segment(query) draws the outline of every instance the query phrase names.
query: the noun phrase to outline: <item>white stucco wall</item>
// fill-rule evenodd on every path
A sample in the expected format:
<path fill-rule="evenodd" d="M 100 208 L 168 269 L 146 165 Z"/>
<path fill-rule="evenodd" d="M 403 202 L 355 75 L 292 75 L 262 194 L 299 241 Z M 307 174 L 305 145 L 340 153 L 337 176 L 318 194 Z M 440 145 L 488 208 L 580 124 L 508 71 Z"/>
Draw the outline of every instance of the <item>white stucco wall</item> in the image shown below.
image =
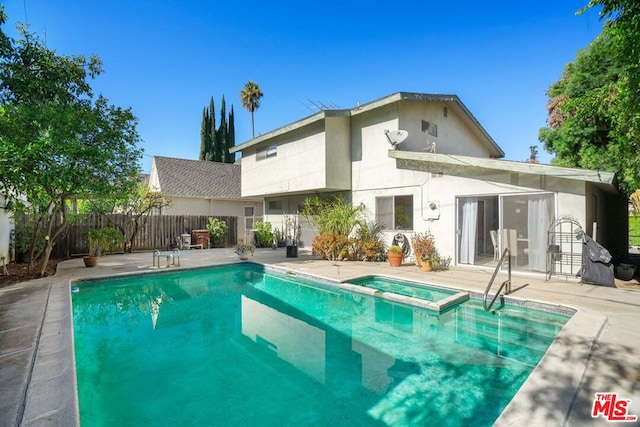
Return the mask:
<path fill-rule="evenodd" d="M 409 138 L 399 146 L 399 150 L 423 152 L 434 141 L 437 145 L 437 152 L 444 154 L 455 154 L 482 157 L 489 157 L 490 154 L 486 146 L 481 143 L 476 135 L 462 119 L 452 106 L 448 106 L 444 103 L 436 102 L 429 103 L 414 101 L 402 101 L 398 105 L 399 128 L 409 131 Z M 423 120 L 437 125 L 437 136 L 433 136 L 421 130 Z M 445 107 L 447 112 L 444 116 Z"/>
<path fill-rule="evenodd" d="M 197 198 L 177 197 L 172 197 L 172 206 L 164 207 L 162 211 L 163 215 L 201 215 L 224 216 L 244 216 L 244 206 L 250 206 L 254 207 L 257 215 L 262 215 L 262 201 L 257 201 L 213 200 Z"/>
<path fill-rule="evenodd" d="M 295 192 L 320 191 L 328 189 L 348 189 L 350 184 L 348 130 L 348 117 L 326 118 L 323 126 L 302 129 L 287 135 L 285 139 L 277 138 L 265 145 L 258 147 L 259 150 L 272 145 L 277 145 L 277 155 L 270 158 L 259 159 L 256 152 L 244 153 L 241 160 L 242 170 L 242 197 L 251 197 Z M 325 131 L 325 126 L 329 131 Z"/>
<path fill-rule="evenodd" d="M 396 233 L 402 233 L 409 237 L 414 232 L 431 231 L 436 239 L 438 248 L 442 255 L 456 259 L 458 228 L 456 197 L 488 196 L 494 196 L 510 194 L 528 194 L 538 192 L 557 192 L 556 203 L 556 215 L 571 215 L 583 225 L 585 208 L 584 183 L 566 180 L 556 180 L 549 184 L 545 182 L 532 188 L 519 183 L 520 179 L 514 179 L 513 174 L 496 172 L 490 174 L 491 180 L 476 177 L 460 176 L 444 173 L 440 177 L 427 171 L 419 171 L 400 169 L 394 169 L 396 162 L 390 158 L 383 182 L 379 176 L 367 174 L 367 166 L 361 165 L 358 180 L 354 179 L 352 199 L 354 206 L 361 203 L 365 205 L 370 219 L 375 219 L 376 197 L 413 195 L 413 230 L 389 230 L 385 233 L 388 245 Z M 438 208 L 434 211 L 428 207 L 432 201 Z"/>
<path fill-rule="evenodd" d="M 247 201 L 213 200 L 193 198 L 181 198 L 173 197 L 173 206 L 163 208 L 162 215 L 197 215 L 220 216 L 229 216 L 238 217 L 238 223 L 237 237 L 238 241 L 245 239 L 246 230 L 245 229 L 245 207 L 254 207 L 254 217 L 256 221 L 262 220 L 263 216 L 263 205 L 262 201 Z"/>

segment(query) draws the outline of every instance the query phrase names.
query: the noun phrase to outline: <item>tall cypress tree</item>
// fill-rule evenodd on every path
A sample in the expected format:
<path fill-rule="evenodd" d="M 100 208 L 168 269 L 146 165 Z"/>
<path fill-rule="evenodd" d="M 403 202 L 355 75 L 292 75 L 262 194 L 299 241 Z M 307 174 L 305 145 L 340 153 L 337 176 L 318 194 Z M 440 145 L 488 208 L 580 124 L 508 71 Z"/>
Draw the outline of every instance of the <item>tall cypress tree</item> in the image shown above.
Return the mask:
<path fill-rule="evenodd" d="M 222 98 L 221 115 L 221 121 L 219 127 L 217 131 L 217 139 L 216 144 L 214 147 L 215 158 L 214 161 L 223 162 L 223 153 L 226 147 L 227 134 L 226 113 L 226 106 L 224 94 Z"/>
<path fill-rule="evenodd" d="M 211 161 L 216 161 L 214 156 L 215 148 L 217 144 L 216 131 L 216 127 L 215 110 L 213 97 L 211 97 L 210 102 L 210 108 L 209 106 L 210 111 L 209 122 L 209 143 L 208 147 L 206 160 Z"/>
<path fill-rule="evenodd" d="M 206 160 L 206 154 L 209 148 L 208 145 L 209 139 L 207 133 L 208 126 L 209 120 L 209 116 L 208 118 L 209 113 L 208 109 L 205 107 L 202 114 L 201 130 L 200 135 L 201 141 L 199 157 L 199 160 Z"/>
<path fill-rule="evenodd" d="M 235 138 L 234 117 L 233 104 L 231 110 L 227 118 L 226 109 L 226 103 L 224 94 L 222 98 L 221 115 L 220 113 L 221 121 L 219 127 L 216 128 L 215 110 L 213 96 L 210 100 L 209 107 L 203 110 L 201 129 L 201 135 L 200 160 L 214 161 L 228 163 L 234 163 L 236 157 L 228 151 L 235 146 Z"/>
<path fill-rule="evenodd" d="M 235 145 L 235 134 L 234 119 L 234 115 L 233 104 L 231 107 L 231 111 L 229 115 L 228 127 L 227 138 L 227 143 L 224 151 L 226 155 L 225 160 L 226 163 L 235 163 L 235 155 L 229 152 Z"/>

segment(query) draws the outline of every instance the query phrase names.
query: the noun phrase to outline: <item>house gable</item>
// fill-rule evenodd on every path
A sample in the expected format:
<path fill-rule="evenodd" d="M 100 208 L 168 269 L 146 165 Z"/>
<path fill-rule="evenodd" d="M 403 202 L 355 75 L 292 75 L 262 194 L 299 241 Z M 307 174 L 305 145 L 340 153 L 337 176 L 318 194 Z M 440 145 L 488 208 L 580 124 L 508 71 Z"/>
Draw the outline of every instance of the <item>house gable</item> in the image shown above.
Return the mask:
<path fill-rule="evenodd" d="M 206 161 L 200 161 L 157 156 L 154 156 L 149 182 L 149 188 L 162 192 L 165 196 L 212 199 L 241 199 L 240 186 L 241 174 L 240 165 Z"/>
<path fill-rule="evenodd" d="M 353 174 L 360 174 L 359 167 L 383 172 L 395 164 L 385 153 L 390 147 L 386 131 L 397 129 L 407 129 L 410 135 L 397 150 L 404 151 L 424 152 L 433 142 L 447 153 L 465 153 L 481 157 L 503 157 L 503 152 L 455 95 L 434 95 L 399 92 L 349 110 L 331 110 L 323 111 L 260 136 L 233 148 L 232 152 L 242 152 L 242 195 L 246 197 L 342 191 L 352 190 Z"/>

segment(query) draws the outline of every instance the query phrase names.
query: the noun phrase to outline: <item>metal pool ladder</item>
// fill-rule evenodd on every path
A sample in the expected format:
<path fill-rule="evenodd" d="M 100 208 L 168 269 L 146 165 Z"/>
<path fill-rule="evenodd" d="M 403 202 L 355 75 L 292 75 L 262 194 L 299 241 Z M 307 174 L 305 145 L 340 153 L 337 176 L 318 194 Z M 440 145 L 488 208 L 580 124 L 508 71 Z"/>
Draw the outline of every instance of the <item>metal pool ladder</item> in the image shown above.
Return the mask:
<path fill-rule="evenodd" d="M 501 291 L 506 288 L 505 294 L 511 293 L 511 257 L 509 248 L 505 248 L 500 259 L 488 284 L 484 293 L 483 300 L 483 306 L 486 311 L 490 311 L 495 302 L 500 295 Z M 487 307 L 487 302 L 488 294 L 499 271 L 505 259 L 507 256 L 508 270 L 508 279 L 501 284 L 493 298 Z"/>

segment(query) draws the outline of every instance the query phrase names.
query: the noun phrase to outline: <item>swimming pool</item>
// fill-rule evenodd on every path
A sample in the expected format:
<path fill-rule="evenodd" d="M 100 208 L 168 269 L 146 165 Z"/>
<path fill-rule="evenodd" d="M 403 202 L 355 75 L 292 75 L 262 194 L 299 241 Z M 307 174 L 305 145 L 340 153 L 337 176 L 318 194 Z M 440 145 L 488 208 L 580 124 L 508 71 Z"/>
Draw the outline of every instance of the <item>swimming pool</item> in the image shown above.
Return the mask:
<path fill-rule="evenodd" d="M 440 314 L 370 296 L 347 292 L 330 284 L 286 275 L 249 263 L 208 269 L 165 273 L 78 284 L 73 295 L 74 339 L 81 422 L 83 426 L 164 424 L 169 425 L 374 425 L 491 425 L 525 380 L 569 316 L 508 306 L 493 314 L 484 312 L 481 302 L 471 299 Z"/>

